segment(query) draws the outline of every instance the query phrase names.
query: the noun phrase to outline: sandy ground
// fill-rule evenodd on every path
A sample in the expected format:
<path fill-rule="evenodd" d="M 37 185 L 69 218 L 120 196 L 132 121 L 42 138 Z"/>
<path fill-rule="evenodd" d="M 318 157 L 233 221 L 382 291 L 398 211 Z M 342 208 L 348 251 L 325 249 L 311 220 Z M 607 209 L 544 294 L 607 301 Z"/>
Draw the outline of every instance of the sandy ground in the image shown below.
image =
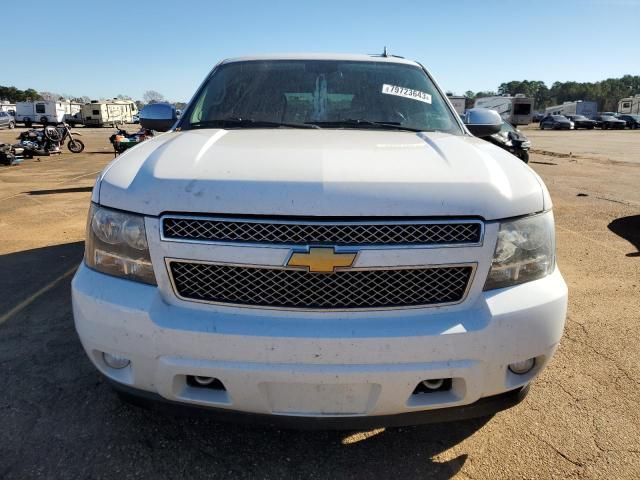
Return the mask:
<path fill-rule="evenodd" d="M 463 479 L 640 478 L 640 411 L 639 407 L 640 357 L 640 132 L 542 132 L 526 129 L 538 151 L 553 152 L 547 155 L 533 154 L 531 165 L 546 181 L 555 203 L 559 264 L 570 288 L 570 306 L 565 336 L 554 360 L 535 383 L 524 403 L 491 419 L 369 432 L 303 432 L 267 429 L 163 416 L 120 403 L 86 358 L 73 329 L 69 287 L 71 273 L 82 257 L 85 218 L 94 177 L 112 157 L 107 139 L 112 129 L 78 129 L 87 143 L 87 152 L 27 161 L 17 167 L 0 167 L 0 380 L 0 479 L 54 478 L 324 478 L 459 478 Z M 0 131 L 0 142 L 15 138 L 16 132 Z"/>

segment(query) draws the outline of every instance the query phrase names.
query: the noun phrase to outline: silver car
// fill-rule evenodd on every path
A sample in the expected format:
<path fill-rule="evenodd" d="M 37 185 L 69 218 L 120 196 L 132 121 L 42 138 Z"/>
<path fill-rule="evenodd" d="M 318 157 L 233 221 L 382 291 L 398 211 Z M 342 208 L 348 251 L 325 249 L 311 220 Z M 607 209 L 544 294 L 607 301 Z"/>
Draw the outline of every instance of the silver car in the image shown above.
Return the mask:
<path fill-rule="evenodd" d="M 0 111 L 0 128 L 2 128 L 6 127 L 12 130 L 15 126 L 15 118 L 9 113 L 5 111 Z"/>

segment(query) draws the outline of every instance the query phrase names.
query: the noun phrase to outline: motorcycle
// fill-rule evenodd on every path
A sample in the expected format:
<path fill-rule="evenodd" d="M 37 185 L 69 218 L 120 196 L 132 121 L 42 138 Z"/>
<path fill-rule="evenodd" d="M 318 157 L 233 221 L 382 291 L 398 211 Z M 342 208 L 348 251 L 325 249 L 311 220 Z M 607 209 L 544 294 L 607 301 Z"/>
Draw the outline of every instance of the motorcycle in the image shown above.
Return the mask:
<path fill-rule="evenodd" d="M 54 127 L 46 127 L 41 130 L 33 129 L 23 132 L 16 138 L 19 140 L 18 146 L 24 149 L 24 158 L 32 158 L 35 156 L 47 156 L 60 153 L 60 146 L 59 142 L 51 140 L 56 135 L 52 133 L 46 136 L 45 132 L 49 129 L 54 129 Z"/>
<path fill-rule="evenodd" d="M 61 122 L 53 128 L 45 126 L 44 133 L 47 138 L 53 142 L 57 142 L 61 144 L 68 140 L 67 147 L 71 153 L 81 153 L 85 147 L 84 143 L 73 136 L 82 136 L 76 132 L 72 132 L 70 127 L 66 122 Z"/>
<path fill-rule="evenodd" d="M 24 150 L 24 158 L 33 158 L 33 156 L 47 156 L 61 153 L 60 146 L 68 139 L 67 147 L 73 153 L 79 153 L 83 151 L 85 147 L 82 141 L 73 137 L 80 134 L 70 131 L 69 125 L 61 123 L 56 126 L 45 126 L 42 130 L 35 129 L 31 129 L 20 134 L 17 138 L 20 142 L 19 144 Z"/>

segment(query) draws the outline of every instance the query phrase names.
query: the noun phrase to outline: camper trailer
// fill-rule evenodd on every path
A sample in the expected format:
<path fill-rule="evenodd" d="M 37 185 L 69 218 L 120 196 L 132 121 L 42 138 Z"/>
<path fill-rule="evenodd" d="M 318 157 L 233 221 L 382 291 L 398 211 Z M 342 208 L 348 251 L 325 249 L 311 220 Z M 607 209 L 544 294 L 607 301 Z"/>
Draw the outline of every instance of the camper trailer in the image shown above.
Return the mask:
<path fill-rule="evenodd" d="M 85 125 L 97 127 L 121 125 L 125 123 L 133 123 L 133 116 L 138 114 L 138 110 L 136 105 L 133 101 L 123 100 L 119 100 L 99 101 L 95 100 L 82 106 L 82 115 Z"/>
<path fill-rule="evenodd" d="M 559 105 L 548 107 L 545 110 L 545 115 L 581 115 L 590 118 L 596 115 L 598 111 L 597 102 L 593 101 L 587 101 L 579 100 L 577 101 L 569 101 Z"/>
<path fill-rule="evenodd" d="M 23 123 L 29 128 L 34 123 L 50 124 L 48 123 L 58 123 L 64 120 L 67 110 L 65 103 L 69 102 L 50 100 L 44 100 L 42 101 L 29 101 L 16 103 L 16 121 Z"/>
<path fill-rule="evenodd" d="M 466 97 L 464 96 L 458 96 L 448 95 L 447 97 L 448 99 L 451 103 L 457 113 L 461 115 L 464 114 L 466 107 Z"/>
<path fill-rule="evenodd" d="M 504 120 L 514 125 L 528 125 L 532 120 L 533 108 L 534 100 L 521 94 L 517 94 L 513 96 L 506 95 L 502 96 L 483 97 L 476 99 L 474 106 L 478 108 L 484 108 L 491 109 L 499 113 Z"/>
<path fill-rule="evenodd" d="M 640 114 L 640 94 L 636 94 L 635 96 L 621 99 L 618 103 L 618 114 Z"/>
<path fill-rule="evenodd" d="M 11 103 L 5 102 L 7 103 L 0 103 L 0 111 L 2 111 L 8 113 L 13 116 L 15 115 L 16 105 Z"/>

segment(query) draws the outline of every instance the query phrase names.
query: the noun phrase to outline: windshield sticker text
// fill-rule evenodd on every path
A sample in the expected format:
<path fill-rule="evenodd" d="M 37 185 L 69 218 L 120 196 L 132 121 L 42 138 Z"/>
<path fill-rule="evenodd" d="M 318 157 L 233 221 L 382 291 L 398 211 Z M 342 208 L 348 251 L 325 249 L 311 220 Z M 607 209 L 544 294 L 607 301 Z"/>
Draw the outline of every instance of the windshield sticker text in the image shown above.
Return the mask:
<path fill-rule="evenodd" d="M 420 101 L 425 103 L 432 104 L 432 98 L 430 94 L 421 91 L 403 87 L 386 84 L 383 84 L 382 89 L 383 94 L 393 95 Z"/>

